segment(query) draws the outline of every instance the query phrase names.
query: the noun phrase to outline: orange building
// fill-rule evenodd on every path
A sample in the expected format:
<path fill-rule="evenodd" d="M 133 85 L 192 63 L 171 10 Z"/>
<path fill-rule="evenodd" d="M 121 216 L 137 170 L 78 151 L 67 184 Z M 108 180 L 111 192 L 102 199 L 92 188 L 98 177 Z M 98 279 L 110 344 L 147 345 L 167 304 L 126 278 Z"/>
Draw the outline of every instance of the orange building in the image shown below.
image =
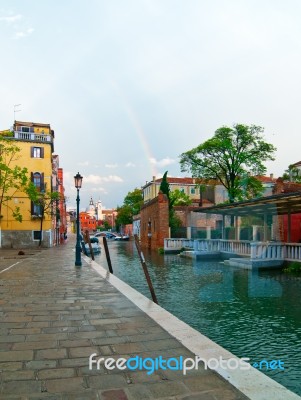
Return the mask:
<path fill-rule="evenodd" d="M 88 212 L 80 212 L 79 216 L 80 222 L 80 226 L 82 231 L 86 231 L 87 230 L 90 232 L 94 232 L 96 229 L 96 222 L 97 222 L 95 217 L 90 215 Z"/>

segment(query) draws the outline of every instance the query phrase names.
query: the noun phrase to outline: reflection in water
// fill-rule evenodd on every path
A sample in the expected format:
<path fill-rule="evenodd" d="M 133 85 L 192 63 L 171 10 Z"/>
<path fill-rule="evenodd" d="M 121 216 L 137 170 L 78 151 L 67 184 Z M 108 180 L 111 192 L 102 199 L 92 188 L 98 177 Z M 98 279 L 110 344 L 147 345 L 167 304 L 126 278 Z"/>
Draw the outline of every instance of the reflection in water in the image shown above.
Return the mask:
<path fill-rule="evenodd" d="M 301 395 L 301 295 L 301 277 L 288 277 L 280 271 L 253 271 L 234 268 L 217 261 L 199 261 L 182 258 L 177 255 L 160 255 L 154 252 L 145 251 L 144 255 L 158 300 L 160 305 L 190 325 L 239 357 L 249 357 L 252 362 L 275 359 L 283 361 L 285 370 L 263 371 L 289 389 Z M 108 241 L 114 274 L 148 297 L 151 298 L 134 243 Z M 97 258 L 103 266 L 107 266 L 104 252 Z"/>

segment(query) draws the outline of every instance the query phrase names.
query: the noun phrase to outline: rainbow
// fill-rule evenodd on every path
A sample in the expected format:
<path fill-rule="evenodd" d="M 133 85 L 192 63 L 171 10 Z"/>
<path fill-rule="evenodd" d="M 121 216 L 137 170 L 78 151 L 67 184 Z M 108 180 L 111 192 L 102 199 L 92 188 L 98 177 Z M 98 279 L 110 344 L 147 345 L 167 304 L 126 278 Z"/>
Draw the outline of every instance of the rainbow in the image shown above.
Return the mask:
<path fill-rule="evenodd" d="M 146 155 L 150 169 L 150 176 L 152 177 L 157 175 L 156 165 L 150 162 L 154 157 L 153 155 L 145 133 L 137 115 L 136 115 L 132 106 L 131 105 L 129 100 L 124 92 L 121 88 L 119 84 L 113 79 L 112 84 L 122 101 L 122 103 L 126 111 L 130 121 L 139 140 L 142 146 L 143 150 Z"/>

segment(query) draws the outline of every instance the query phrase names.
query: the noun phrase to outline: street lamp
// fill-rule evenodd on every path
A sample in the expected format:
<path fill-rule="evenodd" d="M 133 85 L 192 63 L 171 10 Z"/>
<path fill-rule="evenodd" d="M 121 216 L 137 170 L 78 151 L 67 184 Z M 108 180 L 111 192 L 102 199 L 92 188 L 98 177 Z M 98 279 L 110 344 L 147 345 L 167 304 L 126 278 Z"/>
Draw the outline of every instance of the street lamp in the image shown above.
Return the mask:
<path fill-rule="evenodd" d="M 80 237 L 80 233 L 79 214 L 79 205 L 80 201 L 79 194 L 79 189 L 80 189 L 82 185 L 82 181 L 83 177 L 78 172 L 74 177 L 75 185 L 76 190 L 77 188 L 77 196 L 76 200 L 77 204 L 77 209 L 76 226 L 77 230 L 76 241 L 76 251 L 75 266 L 82 266 L 81 259 L 81 252 Z"/>

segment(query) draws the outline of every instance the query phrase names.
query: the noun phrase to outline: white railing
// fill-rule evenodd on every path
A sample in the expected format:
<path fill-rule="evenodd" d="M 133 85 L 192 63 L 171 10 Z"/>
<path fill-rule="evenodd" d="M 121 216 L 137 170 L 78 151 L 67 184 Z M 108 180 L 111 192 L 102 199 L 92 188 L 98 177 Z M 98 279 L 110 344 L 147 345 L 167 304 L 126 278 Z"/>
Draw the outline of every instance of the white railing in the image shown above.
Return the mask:
<path fill-rule="evenodd" d="M 184 248 L 193 250 L 193 244 L 194 240 L 182 238 L 175 239 L 171 239 L 167 238 L 169 239 L 164 239 L 164 251 L 179 251 Z"/>
<path fill-rule="evenodd" d="M 193 250 L 199 252 L 220 252 L 248 256 L 252 259 L 259 260 L 271 259 L 297 261 L 301 261 L 301 244 L 297 243 L 267 242 L 240 241 L 234 240 L 212 239 L 198 239 L 194 240 L 190 239 L 164 239 L 164 251 L 179 251 L 184 248 Z"/>
<path fill-rule="evenodd" d="M 52 139 L 51 135 L 43 134 L 38 134 L 27 132 L 23 132 L 15 131 L 14 134 L 14 138 L 18 140 L 27 140 L 32 141 L 47 142 L 51 142 L 52 140 Z"/>

